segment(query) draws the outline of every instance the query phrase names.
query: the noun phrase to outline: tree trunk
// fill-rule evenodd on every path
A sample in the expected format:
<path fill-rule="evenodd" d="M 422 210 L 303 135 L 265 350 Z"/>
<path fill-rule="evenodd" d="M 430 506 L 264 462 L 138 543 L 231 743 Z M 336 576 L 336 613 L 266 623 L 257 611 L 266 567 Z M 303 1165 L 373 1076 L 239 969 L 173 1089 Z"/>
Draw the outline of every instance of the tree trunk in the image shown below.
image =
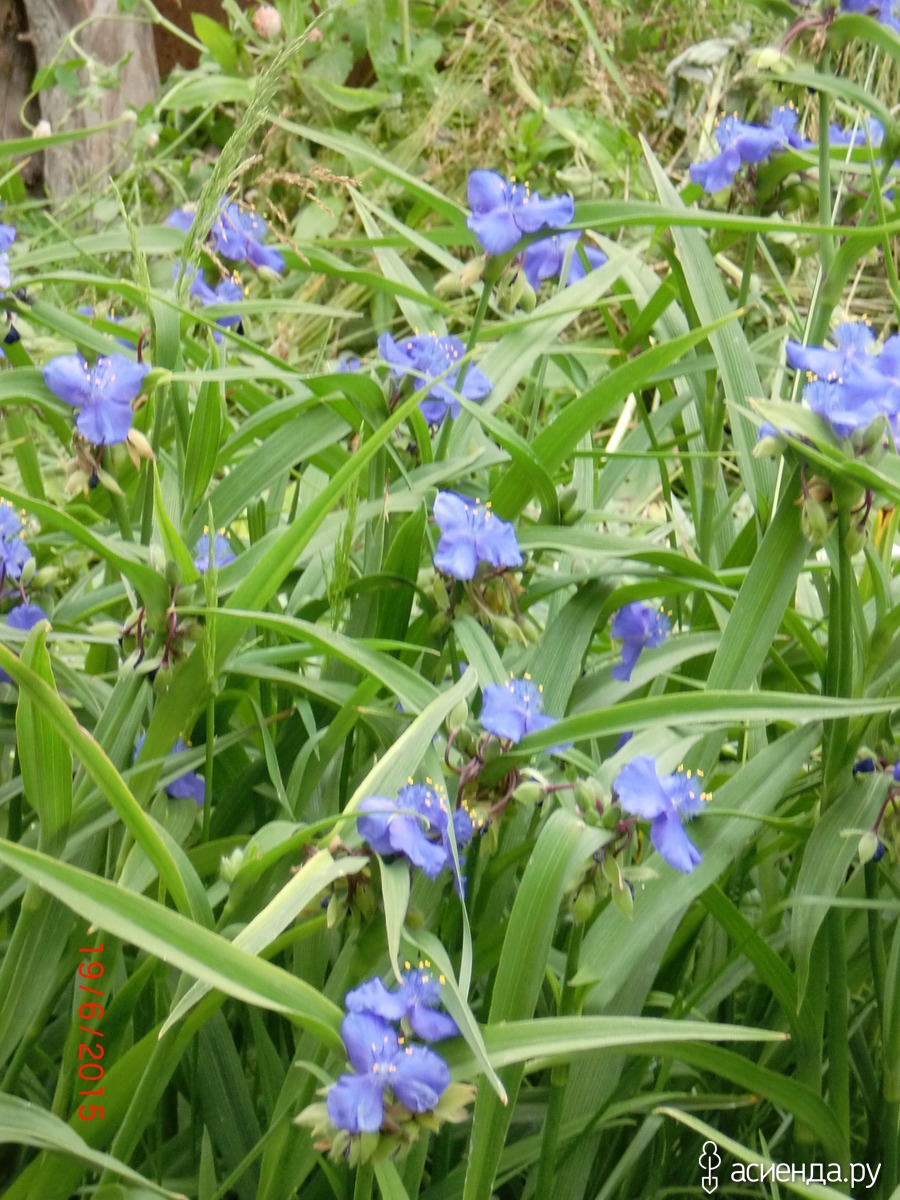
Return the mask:
<path fill-rule="evenodd" d="M 159 82 L 151 25 L 116 16 L 117 0 L 23 0 L 30 40 L 38 68 L 81 56 L 110 67 L 130 54 L 130 60 L 119 71 L 117 86 L 101 92 L 93 106 L 84 109 L 59 86 L 53 86 L 39 93 L 41 117 L 49 122 L 53 132 L 88 127 L 116 119 L 129 107 L 139 109 L 155 97 Z M 62 200 L 99 175 L 101 185 L 119 157 L 122 143 L 132 128 L 125 122 L 119 127 L 45 152 L 44 174 L 46 186 L 51 195 Z M 88 18 L 90 22 L 75 34 L 75 42 L 59 53 L 68 34 Z M 16 0 L 0 0 L 0 4 L 17 6 Z"/>
<path fill-rule="evenodd" d="M 27 38 L 27 22 L 22 0 L 0 0 L 0 140 L 27 137 L 28 131 L 21 121 L 21 110 L 29 91 L 35 71 L 34 53 Z M 40 154 L 28 160 L 21 170 L 22 177 L 27 186 L 31 186 L 39 179 L 41 171 Z M 36 108 L 33 104 L 29 117 L 36 115 Z"/>

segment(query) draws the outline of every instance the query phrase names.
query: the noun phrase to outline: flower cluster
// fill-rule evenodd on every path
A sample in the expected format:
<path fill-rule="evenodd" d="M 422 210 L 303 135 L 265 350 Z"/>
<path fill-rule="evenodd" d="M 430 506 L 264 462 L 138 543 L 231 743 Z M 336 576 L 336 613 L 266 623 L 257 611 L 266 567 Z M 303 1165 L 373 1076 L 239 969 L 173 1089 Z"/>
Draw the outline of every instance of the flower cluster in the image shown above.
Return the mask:
<path fill-rule="evenodd" d="M 555 724 L 557 719 L 543 713 L 542 686 L 533 683 L 527 672 L 521 680 L 512 676 L 501 685 L 488 685 L 484 687 L 481 721 L 483 727 L 488 733 L 517 745 L 526 735 L 543 730 Z"/>
<path fill-rule="evenodd" d="M 789 148 L 806 149 L 812 144 L 796 132 L 798 113 L 790 104 L 774 110 L 767 124 L 761 125 L 740 121 L 736 114 L 719 119 L 715 128 L 715 137 L 721 152 L 710 160 L 694 163 L 690 168 L 690 177 L 693 182 L 700 184 L 707 193 L 714 193 L 730 186 L 737 171 L 742 164 L 755 164 L 764 161 L 776 150 Z"/>
<path fill-rule="evenodd" d="M 429 386 L 427 397 L 420 404 L 420 409 L 427 422 L 432 425 L 440 425 L 448 414 L 453 418 L 458 417 L 461 408 L 456 392 L 471 401 L 482 401 L 492 389 L 491 381 L 473 364 L 468 364 L 461 390 L 457 388 L 459 361 L 466 351 L 463 343 L 455 336 L 415 335 L 398 344 L 388 333 L 382 333 L 377 344 L 381 356 L 391 367 L 392 377 L 410 376 L 418 387 Z"/>
<path fill-rule="evenodd" d="M 427 1041 L 438 1041 L 459 1033 L 453 1018 L 436 1010 L 441 998 L 442 977 L 434 978 L 427 960 L 413 970 L 408 962 L 399 989 L 390 991 L 377 976 L 346 994 L 345 1005 L 347 1012 L 340 1030 L 354 1073 L 341 1075 L 326 1094 L 327 1115 L 334 1126 L 351 1134 L 379 1132 L 384 1121 L 386 1093 L 411 1113 L 422 1114 L 434 1109 L 450 1084 L 450 1072 L 445 1061 L 427 1046 L 408 1043 L 410 1030 Z M 393 1026 L 402 1021 L 400 1033 Z"/>
<path fill-rule="evenodd" d="M 174 799 L 191 799 L 198 805 L 203 805 L 205 793 L 205 782 L 203 777 L 193 771 L 188 770 L 171 781 L 166 787 L 167 795 Z M 190 748 L 180 736 L 172 747 L 170 754 L 179 754 Z M 145 739 L 145 734 L 140 734 L 133 756 L 134 761 L 139 754 Z"/>
<path fill-rule="evenodd" d="M 441 533 L 433 562 L 437 569 L 458 580 L 471 580 L 475 575 L 479 563 L 483 562 L 495 568 L 508 568 L 521 566 L 524 560 L 519 549 L 514 528 L 511 524 L 495 516 L 491 511 L 489 503 L 483 504 L 451 492 L 439 492 L 434 503 L 434 516 Z"/>
<path fill-rule="evenodd" d="M 357 830 L 373 851 L 382 856 L 404 855 L 430 878 L 435 879 L 446 867 L 456 876 L 449 828 L 452 824 L 457 851 L 461 851 L 467 846 L 476 830 L 483 828 L 484 820 L 474 815 L 464 806 L 451 811 L 443 788 L 427 779 L 425 784 L 416 784 L 410 779 L 408 785 L 400 790 L 396 800 L 380 796 L 368 797 L 361 802 Z M 457 878 L 457 884 L 461 891 L 461 881 Z"/>
<path fill-rule="evenodd" d="M 17 511 L 11 503 L 5 500 L 0 500 L 0 587 L 6 578 L 18 580 L 25 565 L 31 557 L 31 552 L 24 540 L 25 514 Z"/>
<path fill-rule="evenodd" d="M 92 366 L 79 354 L 56 356 L 45 365 L 42 372 L 45 384 L 63 402 L 79 410 L 76 416 L 76 427 L 88 442 L 100 446 L 117 444 L 126 441 L 131 429 L 132 403 L 140 392 L 149 368 L 147 364 L 134 362 L 120 354 L 99 357 Z"/>
<path fill-rule="evenodd" d="M 838 437 L 851 437 L 855 431 L 865 429 L 881 417 L 885 417 L 896 439 L 900 414 L 900 334 L 888 337 L 880 351 L 874 351 L 875 334 L 867 322 L 844 321 L 834 331 L 835 349 L 816 346 L 804 346 L 795 341 L 787 341 L 786 352 L 788 364 L 795 369 L 806 372 L 807 378 L 803 396 L 810 408 L 828 422 Z M 771 426 L 760 431 L 761 436 L 773 433 Z"/>
<path fill-rule="evenodd" d="M 702 856 L 683 829 L 682 820 L 691 818 L 703 809 L 703 802 L 711 799 L 711 794 L 698 790 L 697 777 L 702 777 L 702 772 L 684 771 L 683 765 L 673 774 L 659 776 L 654 758 L 640 754 L 622 768 L 612 785 L 620 806 L 625 812 L 650 822 L 650 840 L 660 856 L 674 869 L 689 874 L 702 860 Z"/>
<path fill-rule="evenodd" d="M 622 662 L 612 668 L 611 674 L 614 679 L 626 682 L 630 680 L 632 672 L 643 649 L 657 647 L 671 632 L 671 625 L 668 617 L 663 611 L 641 602 L 632 602 L 619 609 L 612 620 L 611 633 L 613 638 L 622 640 Z"/>
<path fill-rule="evenodd" d="M 582 280 L 587 272 L 578 249 L 580 244 L 592 270 L 599 268 L 607 261 L 607 257 L 599 248 L 582 243 L 578 232 L 568 232 L 554 235 L 531 244 L 526 248 L 523 257 L 523 269 L 528 283 L 536 292 L 544 280 L 560 276 L 568 248 L 574 245 L 563 286 L 569 286 Z"/>
<path fill-rule="evenodd" d="M 537 193 L 532 193 L 528 183 L 507 182 L 499 173 L 490 170 L 476 169 L 469 174 L 467 196 L 473 215 L 466 221 L 487 254 L 498 255 L 511 250 L 524 235 L 534 233 L 544 228 L 556 228 L 569 224 L 574 217 L 574 202 L 571 195 L 554 196 L 545 200 Z"/>
<path fill-rule="evenodd" d="M 256 268 L 264 267 L 279 274 L 285 267 L 284 257 L 275 249 L 262 243 L 269 229 L 267 222 L 253 210 L 244 210 L 236 203 L 229 203 L 227 197 L 223 197 L 207 238 L 210 250 L 215 254 L 229 261 L 246 261 Z M 167 218 L 166 225 L 188 232 L 193 222 L 195 212 L 186 207 L 175 211 Z"/>
<path fill-rule="evenodd" d="M 204 525 L 204 531 L 195 544 L 193 562 L 198 571 L 205 572 L 210 569 L 210 556 L 212 555 L 212 569 L 220 569 L 234 561 L 237 556 L 230 545 L 230 535 L 223 527 L 212 536 L 212 547 L 210 547 L 210 530 Z"/>

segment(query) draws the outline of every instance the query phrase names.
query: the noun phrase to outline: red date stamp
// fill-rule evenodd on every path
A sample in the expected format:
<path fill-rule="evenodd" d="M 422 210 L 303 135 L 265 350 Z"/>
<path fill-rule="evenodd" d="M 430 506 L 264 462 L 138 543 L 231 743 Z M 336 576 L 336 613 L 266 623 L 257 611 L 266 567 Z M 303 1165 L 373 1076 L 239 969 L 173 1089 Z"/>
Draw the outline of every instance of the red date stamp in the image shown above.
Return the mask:
<path fill-rule="evenodd" d="M 79 1097 L 102 1097 L 105 1092 L 101 1082 L 106 1072 L 100 1061 L 104 1056 L 104 1047 L 101 1040 L 96 1042 L 80 1040 L 77 1049 L 79 1063 L 77 1073 L 83 1089 L 78 1091 Z M 99 959 L 84 959 L 77 968 L 77 986 L 80 991 L 103 999 L 104 992 L 91 984 L 99 982 L 106 970 Z M 101 1029 L 92 1027 L 85 1022 L 101 1022 L 106 1010 L 102 1003 L 85 999 L 77 1008 L 77 1016 L 81 1022 L 77 1028 L 92 1039 L 101 1039 L 105 1036 Z M 83 1102 L 78 1110 L 78 1116 L 82 1121 L 104 1120 L 104 1107 L 101 1103 Z M 79 948 L 79 954 L 89 955 L 103 952 L 104 944 Z"/>

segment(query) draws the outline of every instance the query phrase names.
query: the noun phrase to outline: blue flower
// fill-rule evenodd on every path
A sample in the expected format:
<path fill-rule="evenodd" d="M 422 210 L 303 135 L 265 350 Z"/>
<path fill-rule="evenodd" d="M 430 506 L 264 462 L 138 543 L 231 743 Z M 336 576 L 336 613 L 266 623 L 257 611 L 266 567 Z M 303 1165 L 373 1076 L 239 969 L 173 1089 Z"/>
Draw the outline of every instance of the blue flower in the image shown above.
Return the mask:
<path fill-rule="evenodd" d="M 189 289 L 190 294 L 198 298 L 204 306 L 216 304 L 233 304 L 244 299 L 244 289 L 237 275 L 223 279 L 213 288 L 205 280 L 202 272 L 196 267 Z M 240 326 L 242 318 L 240 312 L 216 318 L 216 325 L 224 329 Z M 213 331 L 213 338 L 218 344 L 224 339 L 218 329 Z M 177 265 L 172 272 L 177 275 Z"/>
<path fill-rule="evenodd" d="M 214 569 L 219 569 L 236 560 L 237 554 L 231 549 L 230 535 L 222 528 L 213 536 L 212 557 L 212 565 Z M 208 570 L 210 565 L 210 536 L 207 526 L 195 545 L 193 562 L 198 571 L 202 573 Z"/>
<path fill-rule="evenodd" d="M 622 639 L 622 662 L 612 668 L 611 674 L 614 679 L 626 682 L 630 680 L 633 669 L 643 649 L 657 647 L 671 632 L 671 625 L 666 614 L 643 602 L 632 602 L 619 609 L 612 620 L 611 633 L 613 639 Z"/>
<path fill-rule="evenodd" d="M 523 268 L 528 283 L 535 291 L 539 289 L 543 280 L 556 277 L 560 274 L 568 246 L 580 242 L 580 233 L 568 232 L 554 235 L 533 243 L 526 247 L 523 258 Z M 572 285 L 584 278 L 587 273 L 577 249 L 572 254 L 564 286 Z M 583 248 L 592 269 L 597 269 L 607 261 L 607 256 L 599 249 L 591 245 L 582 243 Z"/>
<path fill-rule="evenodd" d="M 6 622 L 9 627 L 23 631 L 30 631 L 39 621 L 48 619 L 43 609 L 38 605 L 23 603 L 10 610 L 6 617 Z M 0 669 L 0 682 L 10 683 L 14 682 L 5 670 Z"/>
<path fill-rule="evenodd" d="M 736 172 L 742 164 L 763 162 L 775 149 L 783 149 L 789 146 L 800 148 L 809 145 L 796 134 L 797 112 L 789 106 L 776 110 L 766 126 L 742 122 L 735 116 L 727 116 L 716 123 L 715 136 L 721 153 L 708 161 L 692 164 L 690 168 L 691 181 L 700 184 L 707 193 L 715 193 L 731 185 Z"/>
<path fill-rule="evenodd" d="M 191 799 L 198 805 L 203 805 L 205 793 L 205 780 L 194 771 L 188 770 L 169 783 L 166 787 L 167 794 L 174 799 Z M 177 754 L 185 751 L 189 748 L 183 739 L 178 737 L 169 754 Z M 137 758 L 145 739 L 145 734 L 140 734 L 133 758 Z"/>
<path fill-rule="evenodd" d="M 880 23 L 887 25 L 900 33 L 900 5 L 897 0 L 841 0 L 842 11 L 873 16 Z"/>
<path fill-rule="evenodd" d="M 361 802 L 358 823 L 359 833 L 374 851 L 383 856 L 403 854 L 430 878 L 435 879 L 445 867 L 452 867 L 452 857 L 449 853 L 449 832 L 450 811 L 444 790 L 429 784 L 411 783 L 399 791 L 396 801 L 380 796 L 368 797 Z M 464 824 L 459 830 L 454 816 L 454 831 L 461 849 L 471 837 L 461 840 L 460 831 L 465 835 Z"/>
<path fill-rule="evenodd" d="M 709 794 L 698 790 L 695 779 L 681 768 L 675 773 L 660 777 L 653 757 L 641 755 L 636 757 L 620 771 L 613 785 L 619 804 L 625 812 L 651 822 L 650 831 L 651 842 L 663 859 L 676 870 L 689 874 L 703 860 L 700 852 L 690 840 L 682 827 L 682 819 L 692 817 L 702 810 L 704 801 L 710 798 Z"/>
<path fill-rule="evenodd" d="M 347 993 L 344 1004 L 349 1012 L 371 1014 L 388 1021 L 406 1021 L 414 1034 L 427 1041 L 434 1042 L 457 1035 L 459 1031 L 455 1021 L 447 1014 L 436 1011 L 441 1002 L 443 978 L 430 973 L 430 962 L 422 961 L 416 969 L 406 963 L 400 986 L 390 991 L 378 977 L 374 978 Z"/>
<path fill-rule="evenodd" d="M 501 685 L 486 685 L 483 690 L 483 701 L 481 715 L 482 726 L 488 733 L 516 744 L 529 734 L 548 728 L 556 723 L 556 719 L 543 713 L 542 688 L 531 681 L 527 674 L 521 679 L 510 678 Z"/>
<path fill-rule="evenodd" d="M 451 1081 L 447 1063 L 435 1052 L 424 1046 L 405 1044 L 386 1021 L 368 1013 L 350 1013 L 342 1020 L 341 1031 L 350 1063 L 356 1073 L 341 1075 L 328 1093 L 326 1102 L 329 1118 L 334 1125 L 353 1134 L 378 1132 L 384 1119 L 384 1094 L 389 1090 L 397 1101 L 414 1113 L 426 1113 L 434 1108 Z"/>
<path fill-rule="evenodd" d="M 416 382 L 417 387 L 431 385 L 426 399 L 421 402 L 420 409 L 428 424 L 439 425 L 448 413 L 453 418 L 459 415 L 461 406 L 455 394 L 459 360 L 465 352 L 464 344 L 454 336 L 417 335 L 397 344 L 388 332 L 378 338 L 378 349 L 384 359 L 392 368 L 392 376 L 410 375 Z M 460 394 L 470 401 L 480 401 L 490 393 L 492 384 L 476 365 L 469 363 Z M 442 374 L 444 379 L 434 383 Z"/>
<path fill-rule="evenodd" d="M 6 224 L 0 224 L 0 292 L 7 290 L 11 285 L 11 278 L 8 260 L 8 251 L 14 240 L 17 232 L 14 226 Z"/>
<path fill-rule="evenodd" d="M 268 231 L 268 223 L 253 210 L 245 211 L 236 203 L 229 203 L 227 197 L 223 197 L 208 236 L 212 252 L 228 260 L 235 261 L 245 260 L 255 267 L 264 267 L 280 274 L 285 264 L 282 255 L 272 247 L 265 246 L 262 242 Z M 170 214 L 165 225 L 187 232 L 192 225 L 194 214 L 190 209 L 179 209 Z"/>
<path fill-rule="evenodd" d="M 18 537 L 21 533 L 25 523 L 24 510 L 20 511 L 15 508 L 10 501 L 0 498 L 0 537 L 7 539 Z"/>
<path fill-rule="evenodd" d="M 785 349 L 788 365 L 797 370 L 808 372 L 827 380 L 842 378 L 848 371 L 852 363 L 865 356 L 875 340 L 875 334 L 868 322 L 851 320 L 839 323 L 834 330 L 834 339 L 838 348 L 833 350 L 817 346 L 804 346 L 794 340 L 788 340 Z"/>
<path fill-rule="evenodd" d="M 49 361 L 42 370 L 46 386 L 62 401 L 80 410 L 76 418 L 76 425 L 80 433 L 94 445 L 110 445 L 126 441 L 131 425 L 132 413 L 131 404 L 139 393 L 149 368 L 146 364 L 133 362 L 119 354 L 98 358 L 92 367 L 80 354 L 59 356 Z"/>
<path fill-rule="evenodd" d="M 572 221 L 574 214 L 574 200 L 569 194 L 542 200 L 539 194 L 531 192 L 529 185 L 506 181 L 495 171 L 476 169 L 469 174 L 467 197 L 474 214 L 467 221 L 468 226 L 475 234 L 484 250 L 489 254 L 501 254 L 513 248 L 525 234 L 534 233 L 543 228 L 564 226 Z"/>
<path fill-rule="evenodd" d="M 474 577 L 479 562 L 484 562 L 496 568 L 521 566 L 524 560 L 519 549 L 513 526 L 492 514 L 490 507 L 451 492 L 439 492 L 434 503 L 434 516 L 441 533 L 433 562 L 437 569 L 459 580 L 469 580 Z"/>

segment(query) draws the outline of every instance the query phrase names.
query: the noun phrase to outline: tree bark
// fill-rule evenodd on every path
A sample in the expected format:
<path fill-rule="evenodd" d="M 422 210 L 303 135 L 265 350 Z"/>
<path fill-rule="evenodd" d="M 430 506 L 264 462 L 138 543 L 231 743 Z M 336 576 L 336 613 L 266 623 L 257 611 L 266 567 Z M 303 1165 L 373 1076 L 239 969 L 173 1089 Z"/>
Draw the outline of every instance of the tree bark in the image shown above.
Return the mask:
<path fill-rule="evenodd" d="M 0 140 L 15 139 L 27 136 L 28 130 L 21 120 L 21 110 L 29 91 L 35 71 L 34 53 L 27 36 L 27 21 L 22 0 L 0 0 Z M 41 155 L 29 159 L 20 171 L 27 186 L 32 186 L 41 175 Z M 32 106 L 29 116 L 36 113 L 36 106 Z"/>
<path fill-rule="evenodd" d="M 89 127 L 116 119 L 129 107 L 139 109 L 155 97 L 159 82 L 151 25 L 116 15 L 117 0 L 23 0 L 30 40 L 38 69 L 75 57 L 85 57 L 110 67 L 130 54 L 129 61 L 120 69 L 117 86 L 101 92 L 95 105 L 89 108 L 80 107 L 60 86 L 53 86 L 39 93 L 41 117 L 49 122 L 53 132 Z M 132 129 L 127 122 L 119 127 L 45 152 L 44 180 L 50 195 L 63 199 L 97 177 L 103 182 L 106 173 L 115 168 L 123 142 Z M 60 54 L 60 47 L 74 28 L 90 18 L 90 22 L 74 36 L 76 45 Z"/>

